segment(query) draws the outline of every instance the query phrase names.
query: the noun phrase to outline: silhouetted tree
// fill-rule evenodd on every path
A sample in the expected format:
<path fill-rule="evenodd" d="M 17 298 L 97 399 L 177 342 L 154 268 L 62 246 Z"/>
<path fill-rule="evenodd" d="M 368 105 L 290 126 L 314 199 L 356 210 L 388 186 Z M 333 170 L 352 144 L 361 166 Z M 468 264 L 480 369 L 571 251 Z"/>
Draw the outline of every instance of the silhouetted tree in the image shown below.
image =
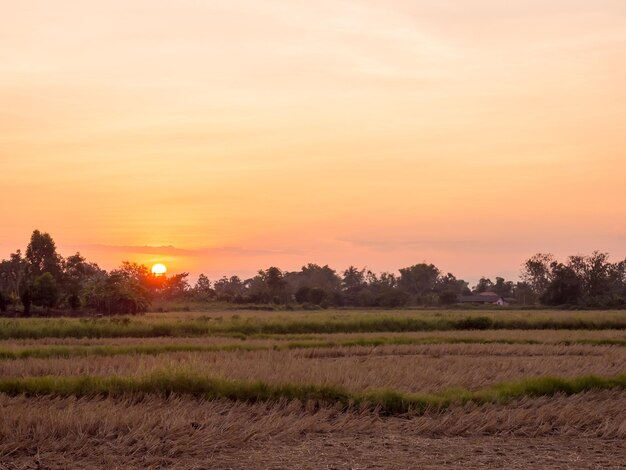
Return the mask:
<path fill-rule="evenodd" d="M 581 299 L 583 295 L 583 286 L 581 280 L 572 268 L 561 263 L 553 262 L 551 265 L 551 271 L 550 276 L 551 280 L 541 298 L 541 302 L 546 305 L 554 305 L 577 304 Z"/>
<path fill-rule="evenodd" d="M 56 253 L 56 246 L 51 236 L 47 233 L 41 233 L 38 229 L 31 234 L 31 239 L 26 251 L 26 260 L 28 261 L 31 272 L 34 277 L 39 276 L 47 271 L 57 282 L 61 280 L 62 267 L 62 258 Z"/>
<path fill-rule="evenodd" d="M 467 295 L 471 294 L 471 292 L 466 281 L 458 279 L 451 273 L 447 273 L 445 276 L 441 276 L 437 279 L 435 289 L 438 292 L 450 292 L 454 293 L 457 297 L 463 295 Z"/>
<path fill-rule="evenodd" d="M 215 290 L 211 288 L 211 282 L 207 276 L 203 274 L 200 274 L 196 283 L 193 289 L 194 296 L 199 300 L 208 301 L 216 296 Z"/>
<path fill-rule="evenodd" d="M 479 294 L 490 291 L 494 291 L 493 290 L 494 285 L 490 278 L 481 277 L 477 284 L 474 288 L 474 293 Z"/>
<path fill-rule="evenodd" d="M 95 309 L 100 312 L 110 314 L 135 314 L 145 312 L 150 305 L 150 296 L 148 291 L 144 285 L 135 277 L 127 274 L 124 270 L 119 269 L 112 272 L 108 275 L 97 276 L 90 280 L 85 290 L 85 297 L 88 306 Z"/>
<path fill-rule="evenodd" d="M 189 273 L 184 272 L 169 277 L 163 276 L 165 277 L 160 294 L 163 298 L 170 299 L 177 299 L 184 298 L 191 289 L 187 280 Z"/>
<path fill-rule="evenodd" d="M 225 276 L 215 282 L 213 286 L 218 300 L 227 301 L 233 300 L 235 296 L 242 296 L 245 292 L 245 288 L 244 284 L 241 279 L 237 276 L 231 276 L 229 279 Z"/>
<path fill-rule="evenodd" d="M 23 258 L 20 250 L 15 251 L 17 252 L 11 254 L 9 260 L 2 260 L 0 263 L 0 288 L 6 291 L 14 299 L 18 299 L 20 298 L 23 286 L 26 284 L 28 275 L 28 262 Z"/>
<path fill-rule="evenodd" d="M 55 279 L 52 274 L 48 272 L 45 272 L 34 279 L 32 290 L 32 299 L 34 304 L 40 306 L 47 308 L 48 309 L 55 307 L 59 297 L 59 288 Z"/>
<path fill-rule="evenodd" d="M 496 277 L 496 281 L 493 285 L 491 290 L 497 294 L 502 297 L 512 297 L 515 285 L 512 281 L 507 281 L 501 277 Z"/>
<path fill-rule="evenodd" d="M 343 272 L 342 287 L 347 292 L 356 292 L 366 286 L 365 277 L 365 269 L 360 270 L 353 266 L 351 266 Z"/>
<path fill-rule="evenodd" d="M 555 259 L 552 254 L 537 253 L 523 263 L 521 277 L 523 282 L 527 283 L 530 286 L 537 297 L 541 297 L 544 293 L 551 281 L 551 265 Z"/>
<path fill-rule="evenodd" d="M 85 286 L 89 279 L 103 272 L 96 263 L 90 263 L 77 252 L 77 253 L 66 258 L 63 263 L 63 286 L 66 293 L 71 296 L 74 295 L 78 296 Z"/>
<path fill-rule="evenodd" d="M 404 290 L 411 294 L 423 295 L 433 291 L 440 273 L 439 269 L 432 264 L 421 263 L 410 267 L 400 269 L 400 275 L 399 286 Z"/>

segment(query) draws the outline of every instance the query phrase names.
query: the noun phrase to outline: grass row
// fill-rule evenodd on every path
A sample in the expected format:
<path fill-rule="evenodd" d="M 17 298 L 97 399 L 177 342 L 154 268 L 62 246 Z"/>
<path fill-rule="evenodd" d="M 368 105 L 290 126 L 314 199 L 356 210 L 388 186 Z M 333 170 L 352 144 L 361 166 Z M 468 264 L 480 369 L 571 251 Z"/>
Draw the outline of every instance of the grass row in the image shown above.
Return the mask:
<path fill-rule="evenodd" d="M 478 391 L 458 389 L 439 394 L 414 394 L 388 389 L 363 392 L 353 392 L 338 386 L 326 386 L 311 384 L 272 384 L 261 382 L 247 382 L 216 379 L 189 373 L 172 373 L 165 371 L 144 377 L 100 377 L 94 376 L 72 377 L 43 376 L 16 378 L 0 378 L 0 393 L 11 395 L 24 394 L 30 396 L 46 395 L 88 397 L 155 394 L 165 396 L 173 394 L 186 395 L 207 399 L 225 399 L 248 402 L 275 402 L 283 400 L 297 400 L 347 408 L 374 409 L 386 414 L 422 413 L 430 409 L 444 409 L 454 405 L 461 405 L 471 402 L 478 404 L 493 403 L 505 403 L 527 396 L 551 396 L 559 393 L 569 395 L 598 389 L 626 389 L 626 375 L 607 377 L 589 375 L 575 378 L 546 377 L 527 379 L 519 382 L 498 384 Z"/>
<path fill-rule="evenodd" d="M 423 345 L 446 344 L 530 344 L 565 345 L 626 346 L 626 339 L 592 339 L 568 340 L 556 342 L 544 342 L 526 339 L 503 339 L 457 338 L 434 337 L 426 338 L 412 338 L 392 337 L 390 338 L 359 338 L 335 341 L 297 341 L 277 343 L 273 345 L 251 344 L 200 345 L 186 344 L 148 345 L 141 344 L 131 345 L 76 346 L 55 345 L 15 349 L 0 349 L 0 360 L 13 360 L 33 358 L 45 359 L 52 358 L 66 358 L 96 356 L 111 356 L 141 354 L 150 355 L 156 355 L 180 352 L 225 352 L 248 351 L 285 350 L 323 348 L 372 347 L 391 345 Z"/>
<path fill-rule="evenodd" d="M 593 312 L 583 317 L 516 318 L 503 315 L 498 317 L 480 316 L 457 317 L 412 315 L 402 316 L 369 315 L 344 317 L 326 316 L 315 318 L 272 318 L 268 319 L 250 318 L 234 318 L 229 321 L 211 321 L 207 319 L 157 320 L 143 321 L 124 318 L 102 319 L 9 319 L 0 321 L 0 339 L 6 339 L 58 337 L 62 338 L 175 337 L 218 335 L 244 336 L 268 334 L 298 334 L 439 331 L 454 330 L 522 329 L 526 330 L 553 329 L 583 330 L 626 329 L 626 315 L 613 318 L 595 317 Z"/>

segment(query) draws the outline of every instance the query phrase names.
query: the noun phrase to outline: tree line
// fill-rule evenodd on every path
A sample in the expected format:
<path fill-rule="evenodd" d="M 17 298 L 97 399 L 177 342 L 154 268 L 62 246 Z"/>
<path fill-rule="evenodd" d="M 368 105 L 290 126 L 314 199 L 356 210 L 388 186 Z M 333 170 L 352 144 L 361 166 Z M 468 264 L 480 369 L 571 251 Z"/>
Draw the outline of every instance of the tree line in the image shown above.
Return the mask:
<path fill-rule="evenodd" d="M 421 306 L 454 305 L 465 296 L 490 292 L 519 305 L 577 306 L 611 308 L 626 307 L 626 260 L 611 264 L 607 253 L 595 252 L 587 256 L 571 256 L 562 263 L 549 254 L 536 254 L 523 263 L 519 282 L 496 277 L 494 281 L 484 277 L 474 286 L 450 273 L 443 273 L 433 264 L 421 263 L 399 269 L 398 274 L 391 272 L 375 273 L 364 268 L 350 267 L 340 273 L 326 265 L 308 264 L 297 271 L 284 271 L 276 267 L 268 267 L 247 280 L 236 276 L 225 277 L 212 281 L 202 273 L 194 285 L 190 284 L 187 272 L 171 276 L 153 275 L 147 267 L 136 263 L 125 262 L 117 269 L 107 272 L 77 253 L 64 259 L 57 252 L 55 242 L 49 234 L 35 230 L 23 255 L 20 249 L 0 262 L 0 312 L 11 308 L 26 316 L 30 314 L 32 304 L 47 312 L 53 309 L 88 310 L 108 314 L 145 312 L 154 300 L 180 300 L 202 302 L 226 302 L 236 304 L 297 304 L 305 308 L 353 306 L 392 308 L 412 305 Z"/>

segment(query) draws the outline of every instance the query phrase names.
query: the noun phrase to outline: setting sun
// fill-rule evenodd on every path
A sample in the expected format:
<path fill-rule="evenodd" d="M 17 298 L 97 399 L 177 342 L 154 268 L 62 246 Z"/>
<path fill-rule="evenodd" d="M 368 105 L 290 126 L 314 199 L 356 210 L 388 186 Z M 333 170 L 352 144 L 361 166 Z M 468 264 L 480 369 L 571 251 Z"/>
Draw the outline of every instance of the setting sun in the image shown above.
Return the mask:
<path fill-rule="evenodd" d="M 154 275 L 158 276 L 163 275 L 167 272 L 167 268 L 164 264 L 160 263 L 159 263 L 152 265 L 151 271 Z"/>

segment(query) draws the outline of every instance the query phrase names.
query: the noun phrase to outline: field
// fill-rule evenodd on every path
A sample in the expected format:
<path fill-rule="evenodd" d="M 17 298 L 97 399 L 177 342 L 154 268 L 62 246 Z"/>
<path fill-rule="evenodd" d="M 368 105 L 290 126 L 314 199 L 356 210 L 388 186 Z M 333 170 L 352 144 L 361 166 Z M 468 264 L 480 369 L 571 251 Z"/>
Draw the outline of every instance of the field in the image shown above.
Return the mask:
<path fill-rule="evenodd" d="M 626 461 L 626 312 L 614 311 L 339 311 L 279 312 L 237 311 L 164 313 L 125 318 L 0 319 L 0 469 L 45 468 L 286 468 L 310 469 L 421 468 L 624 468 Z"/>

